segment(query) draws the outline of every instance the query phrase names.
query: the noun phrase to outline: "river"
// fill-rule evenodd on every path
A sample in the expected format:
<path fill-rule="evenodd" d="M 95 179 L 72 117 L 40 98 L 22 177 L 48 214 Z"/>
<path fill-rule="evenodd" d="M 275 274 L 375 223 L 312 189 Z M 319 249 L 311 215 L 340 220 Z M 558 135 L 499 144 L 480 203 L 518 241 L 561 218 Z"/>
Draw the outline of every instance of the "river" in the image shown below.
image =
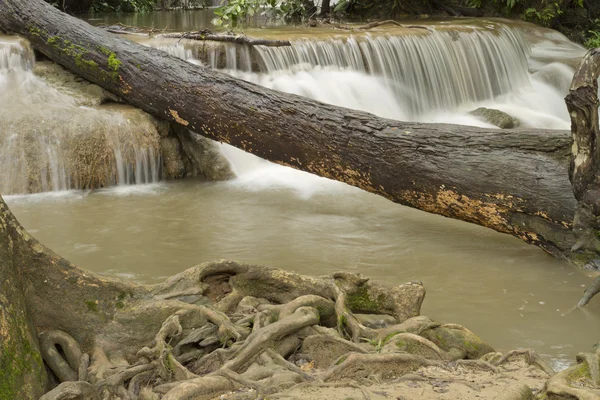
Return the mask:
<path fill-rule="evenodd" d="M 576 353 L 587 350 L 600 339 L 600 302 L 593 302 L 583 310 L 572 310 L 590 279 L 583 271 L 575 269 L 514 238 L 484 228 L 403 207 L 353 187 L 268 163 L 222 144 L 221 151 L 231 162 L 238 179 L 217 183 L 194 179 L 135 185 L 122 185 L 90 192 L 58 187 L 56 191 L 33 194 L 13 194 L 4 197 L 17 217 L 33 235 L 54 250 L 87 270 L 138 282 L 154 283 L 203 261 L 223 258 L 274 266 L 315 276 L 342 270 L 353 271 L 391 285 L 414 280 L 422 281 L 428 290 L 422 313 L 438 320 L 463 324 L 500 351 L 531 346 L 560 369 L 574 362 Z M 584 51 L 554 31 L 497 20 L 480 23 L 450 20 L 427 22 L 434 32 L 412 35 L 391 28 L 347 38 L 347 33 L 286 27 L 249 30 L 255 36 L 293 38 L 292 49 L 260 49 L 261 70 L 251 69 L 252 61 L 242 63 L 244 56 L 234 51 L 222 55 L 225 72 L 279 90 L 300 94 L 338 105 L 369 111 L 388 118 L 491 126 L 467 113 L 480 105 L 500 109 L 520 119 L 522 126 L 552 129 L 569 129 L 568 116 L 562 98 L 573 72 L 572 65 Z M 192 30 L 208 25 L 211 12 L 195 11 L 89 18 L 92 23 L 120 21 L 129 25 L 164 27 L 174 30 Z M 196 63 L 209 62 L 197 58 L 197 43 L 141 40 Z M 11 113 L 29 113 L 31 107 L 24 103 L 12 108 Z M 0 107 L 9 110 L 13 101 L 0 95 Z"/>

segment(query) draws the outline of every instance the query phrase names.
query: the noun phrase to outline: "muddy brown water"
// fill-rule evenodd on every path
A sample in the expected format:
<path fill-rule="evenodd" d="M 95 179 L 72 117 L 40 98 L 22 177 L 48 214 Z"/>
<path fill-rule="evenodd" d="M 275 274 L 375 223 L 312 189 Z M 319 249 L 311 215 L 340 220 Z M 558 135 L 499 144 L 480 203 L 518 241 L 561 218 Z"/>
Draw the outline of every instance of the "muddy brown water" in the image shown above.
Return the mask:
<path fill-rule="evenodd" d="M 300 176 L 295 187 L 250 185 L 240 180 L 227 183 L 213 183 L 191 180 L 153 185 L 114 188 L 90 193 L 68 192 L 6 197 L 10 207 L 24 226 L 36 237 L 55 251 L 88 270 L 139 282 L 154 283 L 203 261 L 229 259 L 274 266 L 305 274 L 322 275 L 341 270 L 360 272 L 379 282 L 391 285 L 414 280 L 421 280 L 428 289 L 422 313 L 438 320 L 463 324 L 500 351 L 531 346 L 560 368 L 572 363 L 577 353 L 588 349 L 600 339 L 600 299 L 594 299 L 586 309 L 570 312 L 590 279 L 585 273 L 560 262 L 515 238 L 477 226 L 425 213 L 395 204 L 377 196 L 337 183 Z"/>
<path fill-rule="evenodd" d="M 349 186 L 265 165 L 243 174 L 234 182 L 212 183 L 195 180 L 107 189 L 93 192 L 63 192 L 7 197 L 9 205 L 24 226 L 43 243 L 85 269 L 106 275 L 139 282 L 154 283 L 201 262 L 217 259 L 233 259 L 245 262 L 274 266 L 306 274 L 321 275 L 341 270 L 360 272 L 379 282 L 392 285 L 415 280 L 423 281 L 428 292 L 421 313 L 441 321 L 464 324 L 501 352 L 515 348 L 534 348 L 560 369 L 574 362 L 575 355 L 600 341 L 600 298 L 594 300 L 583 310 L 572 310 L 591 278 L 582 271 L 560 262 L 515 238 L 480 227 L 406 208 Z M 209 25 L 212 11 L 164 12 L 87 18 L 92 23 L 117 23 L 192 31 Z M 564 53 L 573 50 L 569 43 L 564 48 L 551 43 L 537 52 L 551 60 L 567 58 Z M 262 36 L 303 33 L 295 27 L 265 31 Z M 562 93 L 555 94 L 563 112 Z M 541 38 L 547 42 L 554 34 L 550 32 Z M 580 51 L 576 48 L 571 58 L 576 58 Z M 542 91 L 545 101 L 552 98 Z M 545 113 L 553 112 L 551 107 L 545 107 Z M 516 102 L 515 110 L 523 104 Z"/>

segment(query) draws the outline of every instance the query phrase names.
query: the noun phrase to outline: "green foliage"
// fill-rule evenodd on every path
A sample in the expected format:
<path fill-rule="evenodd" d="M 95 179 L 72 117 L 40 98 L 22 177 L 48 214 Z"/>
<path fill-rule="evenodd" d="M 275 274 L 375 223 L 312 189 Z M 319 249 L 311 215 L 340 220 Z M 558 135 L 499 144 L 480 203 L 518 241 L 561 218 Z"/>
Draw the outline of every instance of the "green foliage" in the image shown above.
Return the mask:
<path fill-rule="evenodd" d="M 483 5 L 483 0 L 468 0 L 467 5 L 472 8 L 481 8 Z"/>
<path fill-rule="evenodd" d="M 258 13 L 266 17 L 271 20 L 280 19 L 290 22 L 299 22 L 305 17 L 308 10 L 306 7 L 306 2 L 302 0 L 286 0 L 282 1 L 274 0 L 222 0 L 227 3 L 217 8 L 214 11 L 217 16 L 212 22 L 216 25 L 227 25 L 236 26 L 246 23 Z"/>
<path fill-rule="evenodd" d="M 507 13 L 510 13 L 514 7 L 522 1 L 520 0 L 505 0 L 505 8 Z"/>
<path fill-rule="evenodd" d="M 532 7 L 525 10 L 525 12 L 523 16 L 525 20 L 536 23 L 543 26 L 550 26 L 553 20 L 563 14 L 560 4 L 556 2 L 554 2 L 544 5 L 545 1 L 541 3 L 545 6 L 540 10 Z"/>
<path fill-rule="evenodd" d="M 97 0 L 92 3 L 91 11 L 95 13 L 114 12 L 145 12 L 153 10 L 155 5 L 155 0 Z"/>
<path fill-rule="evenodd" d="M 213 22 L 217 25 L 237 25 L 243 22 L 247 22 L 249 18 L 253 17 L 260 7 L 262 2 L 261 0 L 230 0 L 224 5 L 215 9 L 214 12 L 217 17 Z"/>
<path fill-rule="evenodd" d="M 590 36 L 588 38 L 584 44 L 587 48 L 599 48 L 600 46 L 600 32 L 598 31 L 589 31 Z"/>
<path fill-rule="evenodd" d="M 333 10 L 335 12 L 333 13 L 345 12 L 351 9 L 354 4 L 355 4 L 357 0 L 339 0 L 336 4 Z M 397 0 L 393 0 L 391 5 L 391 9 L 393 9 L 397 8 L 401 1 Z"/>

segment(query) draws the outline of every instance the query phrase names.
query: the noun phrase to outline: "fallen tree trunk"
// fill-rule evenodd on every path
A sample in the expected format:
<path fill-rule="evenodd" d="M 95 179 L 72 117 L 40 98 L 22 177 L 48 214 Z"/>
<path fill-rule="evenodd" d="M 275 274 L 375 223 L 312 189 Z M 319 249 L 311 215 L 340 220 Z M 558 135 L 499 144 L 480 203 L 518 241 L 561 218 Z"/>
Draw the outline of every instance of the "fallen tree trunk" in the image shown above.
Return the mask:
<path fill-rule="evenodd" d="M 237 45 L 255 46 L 280 47 L 291 46 L 291 43 L 287 40 L 274 40 L 254 38 L 243 35 L 215 34 L 209 31 L 199 31 L 197 32 L 171 33 L 166 33 L 158 35 L 158 37 L 180 39 L 185 39 L 203 41 L 212 41 L 239 44 Z"/>
<path fill-rule="evenodd" d="M 142 46 L 103 31 L 57 10 L 39 0 L 5 0 L 0 5 L 0 29 L 26 36 L 36 49 L 82 77 L 116 94 L 129 103 L 158 117 L 173 121 L 210 138 L 230 144 L 269 160 L 350 184 L 408 206 L 481 225 L 516 236 L 560 258 L 580 258 L 584 263 L 596 254 L 573 255 L 570 250 L 574 243 L 572 227 L 576 203 L 567 176 L 571 140 L 567 132 L 532 130 L 497 131 L 453 125 L 409 123 L 384 119 L 365 113 L 328 105 L 297 96 L 272 91 L 172 57 L 158 50 Z"/>

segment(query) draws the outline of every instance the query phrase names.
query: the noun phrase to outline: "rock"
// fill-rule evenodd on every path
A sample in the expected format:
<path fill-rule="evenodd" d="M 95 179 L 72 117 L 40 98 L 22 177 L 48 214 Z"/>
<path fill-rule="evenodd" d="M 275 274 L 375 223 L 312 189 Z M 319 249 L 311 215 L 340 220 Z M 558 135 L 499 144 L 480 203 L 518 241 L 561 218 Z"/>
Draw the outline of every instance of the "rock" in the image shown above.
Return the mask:
<path fill-rule="evenodd" d="M 181 145 L 178 139 L 171 136 L 160 138 L 160 145 L 165 177 L 169 179 L 175 179 L 184 177 L 186 173 L 186 165 L 182 156 L 183 155 Z"/>
<path fill-rule="evenodd" d="M 118 100 L 114 95 L 98 86 L 82 79 L 55 63 L 48 61 L 36 62 L 33 72 L 57 90 L 66 95 L 72 97 L 78 106 L 96 106 L 109 101 L 117 102 Z"/>
<path fill-rule="evenodd" d="M 36 77 L 24 71 L 17 71 L 1 83 L 0 90 L 0 103 L 4 105 L 0 110 L 0 162 L 4 169 L 0 177 L 0 192 L 7 194 L 20 194 L 69 189 L 93 189 L 118 184 L 152 182 L 159 178 L 159 136 L 156 119 L 143 111 L 125 104 L 107 103 L 111 95 L 99 87 L 84 81 L 55 64 L 48 62 L 38 62 L 35 68 Z"/>
<path fill-rule="evenodd" d="M 235 174 L 231 168 L 230 164 L 226 157 L 220 151 L 215 142 L 190 131 L 184 127 L 177 124 L 172 124 L 172 130 L 179 140 L 183 150 L 192 164 L 194 171 L 190 171 L 190 176 L 202 175 L 212 181 L 222 181 L 235 178 Z"/>
<path fill-rule="evenodd" d="M 485 121 L 502 129 L 510 129 L 518 127 L 520 124 L 519 120 L 502 111 L 483 107 L 480 107 L 470 112 L 470 114 L 475 116 L 482 117 Z"/>

